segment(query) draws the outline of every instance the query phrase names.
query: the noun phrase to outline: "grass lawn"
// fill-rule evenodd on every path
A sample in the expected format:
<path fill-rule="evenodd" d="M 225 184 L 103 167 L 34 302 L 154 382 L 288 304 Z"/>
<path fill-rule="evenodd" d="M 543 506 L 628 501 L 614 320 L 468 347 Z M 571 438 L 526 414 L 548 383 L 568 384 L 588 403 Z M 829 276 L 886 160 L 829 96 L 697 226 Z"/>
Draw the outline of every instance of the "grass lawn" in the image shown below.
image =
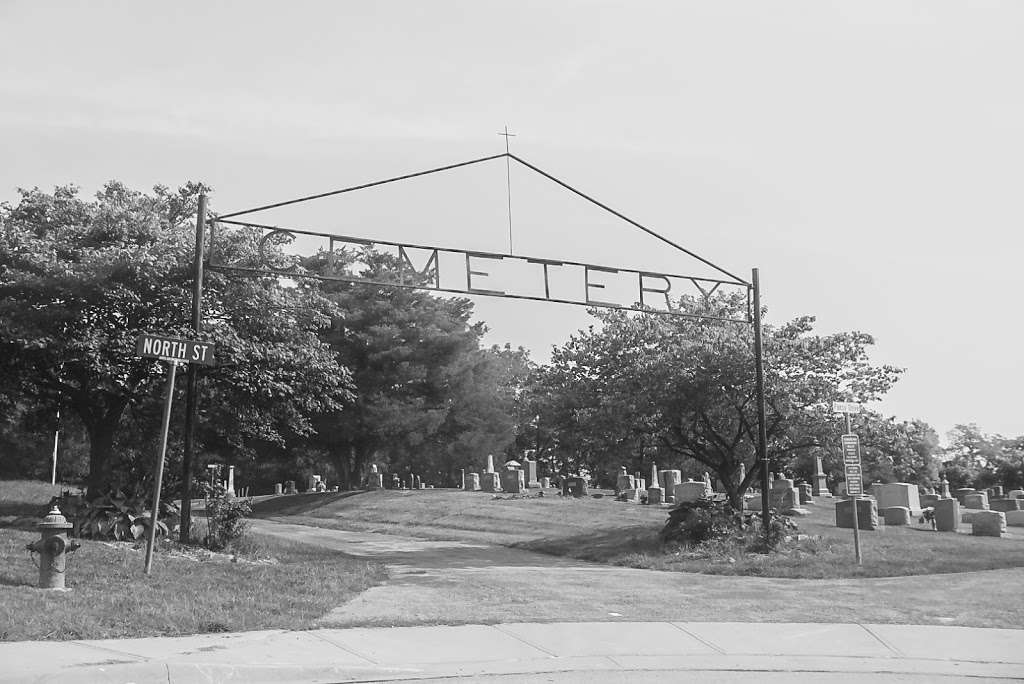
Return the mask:
<path fill-rule="evenodd" d="M 196 554 L 169 541 L 158 547 L 150 577 L 143 574 L 144 545 L 82 540 L 83 547 L 68 558 L 65 592 L 35 589 L 38 572 L 24 546 L 38 537 L 29 524 L 44 508 L 54 488 L 38 483 L 0 481 L 0 640 L 79 639 L 182 635 L 207 632 L 305 628 L 341 604 L 386 578 L 383 566 L 334 551 L 283 541 L 254 538 L 237 556 Z"/>
<path fill-rule="evenodd" d="M 448 490 L 386 491 L 296 495 L 270 498 L 256 504 L 255 515 L 309 525 L 516 546 L 550 554 L 631 567 L 716 574 L 800 578 L 880 577 L 945 573 L 1024 567 L 1024 528 L 1013 528 L 1001 539 L 970 536 L 970 525 L 961 525 L 962 533 L 938 533 L 918 524 L 861 532 L 863 565 L 854 564 L 853 530 L 834 527 L 834 499 L 818 499 L 809 516 L 796 519 L 800 532 L 811 538 L 793 543 L 772 554 L 746 554 L 734 548 L 715 546 L 693 549 L 662 546 L 656 536 L 666 520 L 668 507 L 658 508 L 615 502 L 612 497 L 573 499 L 552 496 L 523 498 Z"/>

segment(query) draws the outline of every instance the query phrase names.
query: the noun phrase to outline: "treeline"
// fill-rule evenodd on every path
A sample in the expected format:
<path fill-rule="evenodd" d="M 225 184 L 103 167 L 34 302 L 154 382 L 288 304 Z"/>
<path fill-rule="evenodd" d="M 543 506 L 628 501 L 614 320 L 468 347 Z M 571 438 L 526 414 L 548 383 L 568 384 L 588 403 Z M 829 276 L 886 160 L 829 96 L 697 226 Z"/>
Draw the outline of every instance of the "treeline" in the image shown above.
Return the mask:
<path fill-rule="evenodd" d="M 381 282 L 397 281 L 402 265 L 395 257 L 369 248 L 293 259 L 251 230 L 221 228 L 217 244 L 231 264 L 257 266 L 266 257 L 294 277 L 247 276 L 210 270 L 205 278 L 203 338 L 217 344 L 217 366 L 200 370 L 197 476 L 209 462 L 236 465 L 244 483 L 265 491 L 274 482 L 320 474 L 344 487 L 359 487 L 372 463 L 440 485 L 455 485 L 460 468 L 480 468 L 489 452 L 499 459 L 533 449 L 545 475 L 587 473 L 599 483 L 612 484 L 620 467 L 647 474 L 652 464 L 680 469 L 698 479 L 706 470 L 735 501 L 759 477 L 754 447 L 757 442 L 751 331 L 748 326 L 705 318 L 734 318 L 746 312 L 746 299 L 726 296 L 679 302 L 685 317 L 595 310 L 597 325 L 573 335 L 544 365 L 534 364 L 523 349 L 482 347 L 484 324 L 472 321 L 472 304 L 466 299 L 437 297 L 422 291 L 303 277 L 351 274 Z M 135 357 L 134 340 L 141 331 L 189 337 L 194 222 L 200 185 L 140 194 L 112 181 L 90 202 L 71 187 L 21 192 L 21 201 L 0 207 L 0 477 L 48 477 L 54 429 L 61 429 L 59 476 L 87 483 L 91 492 L 147 485 L 156 444 L 165 364 Z M 843 427 L 830 402 L 878 400 L 897 382 L 901 369 L 870 364 L 871 335 L 859 332 L 816 335 L 809 316 L 764 330 L 769 452 L 772 470 L 808 479 L 819 456 L 833 485 L 842 479 L 838 443 Z M 1021 441 L 981 435 L 974 426 L 959 426 L 945 455 L 933 429 L 922 421 L 899 422 L 867 411 L 854 419 L 863 444 L 866 479 L 935 485 L 943 473 L 953 485 L 1021 484 Z M 176 396 L 168 479 L 172 496 L 180 467 L 184 381 Z"/>

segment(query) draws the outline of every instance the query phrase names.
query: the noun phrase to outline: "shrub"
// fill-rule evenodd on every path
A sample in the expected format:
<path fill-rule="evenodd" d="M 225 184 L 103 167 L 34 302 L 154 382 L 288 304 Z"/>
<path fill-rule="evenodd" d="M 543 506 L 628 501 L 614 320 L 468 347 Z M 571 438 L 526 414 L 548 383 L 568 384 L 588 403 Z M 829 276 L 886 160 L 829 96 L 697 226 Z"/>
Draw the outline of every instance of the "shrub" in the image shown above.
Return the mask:
<path fill-rule="evenodd" d="M 250 500 L 228 497 L 225 489 L 219 485 L 208 489 L 206 509 L 209 531 L 203 544 L 212 550 L 221 550 L 243 537 L 247 526 L 246 518 L 252 513 L 252 505 Z"/>
<path fill-rule="evenodd" d="M 670 512 L 668 521 L 659 535 L 662 542 L 698 545 L 729 545 L 741 547 L 745 550 L 763 553 L 774 549 L 798 528 L 791 518 L 773 511 L 767 536 L 760 522 L 761 516 L 759 512 L 742 514 L 732 509 L 727 501 L 708 498 L 701 498 L 691 502 L 681 502 Z"/>
<path fill-rule="evenodd" d="M 130 541 L 138 540 L 146 535 L 151 524 L 151 511 L 144 496 L 138 493 L 127 495 L 120 490 L 86 501 L 83 496 L 66 493 L 60 497 L 55 497 L 51 503 L 56 503 L 67 519 L 74 524 L 74 534 L 84 538 Z M 167 535 L 177 529 L 180 522 L 180 512 L 177 505 L 169 501 L 161 501 L 156 531 L 158 536 Z"/>

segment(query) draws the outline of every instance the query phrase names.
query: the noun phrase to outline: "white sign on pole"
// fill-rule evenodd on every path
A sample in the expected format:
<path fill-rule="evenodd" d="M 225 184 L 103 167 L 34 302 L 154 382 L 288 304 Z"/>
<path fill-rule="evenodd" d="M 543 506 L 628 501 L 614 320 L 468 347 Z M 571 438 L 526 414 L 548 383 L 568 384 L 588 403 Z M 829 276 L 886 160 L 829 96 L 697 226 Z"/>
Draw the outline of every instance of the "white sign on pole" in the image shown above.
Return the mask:
<path fill-rule="evenodd" d="M 860 449 L 859 436 L 855 434 L 846 434 L 841 437 L 842 442 L 843 460 L 845 464 L 860 464 Z"/>
<path fill-rule="evenodd" d="M 845 471 L 847 494 L 851 496 L 860 496 L 863 494 L 862 483 L 862 474 L 861 465 L 857 464 L 845 464 Z"/>
<path fill-rule="evenodd" d="M 861 404 L 854 402 L 839 402 L 837 401 L 832 403 L 832 409 L 834 413 L 860 413 L 862 409 Z"/>

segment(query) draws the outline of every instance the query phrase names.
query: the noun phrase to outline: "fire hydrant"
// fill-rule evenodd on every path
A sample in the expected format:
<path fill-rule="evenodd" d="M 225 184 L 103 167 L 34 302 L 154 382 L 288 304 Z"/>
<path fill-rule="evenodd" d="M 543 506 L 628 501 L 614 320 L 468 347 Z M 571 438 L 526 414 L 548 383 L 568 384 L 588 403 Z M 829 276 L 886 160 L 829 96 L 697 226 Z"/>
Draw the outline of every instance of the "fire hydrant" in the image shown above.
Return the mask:
<path fill-rule="evenodd" d="M 65 531 L 73 527 L 61 513 L 56 504 L 37 526 L 41 533 L 40 539 L 27 545 L 29 552 L 39 553 L 39 588 L 52 589 L 65 589 L 66 556 L 82 546 L 77 541 L 68 539 Z"/>

